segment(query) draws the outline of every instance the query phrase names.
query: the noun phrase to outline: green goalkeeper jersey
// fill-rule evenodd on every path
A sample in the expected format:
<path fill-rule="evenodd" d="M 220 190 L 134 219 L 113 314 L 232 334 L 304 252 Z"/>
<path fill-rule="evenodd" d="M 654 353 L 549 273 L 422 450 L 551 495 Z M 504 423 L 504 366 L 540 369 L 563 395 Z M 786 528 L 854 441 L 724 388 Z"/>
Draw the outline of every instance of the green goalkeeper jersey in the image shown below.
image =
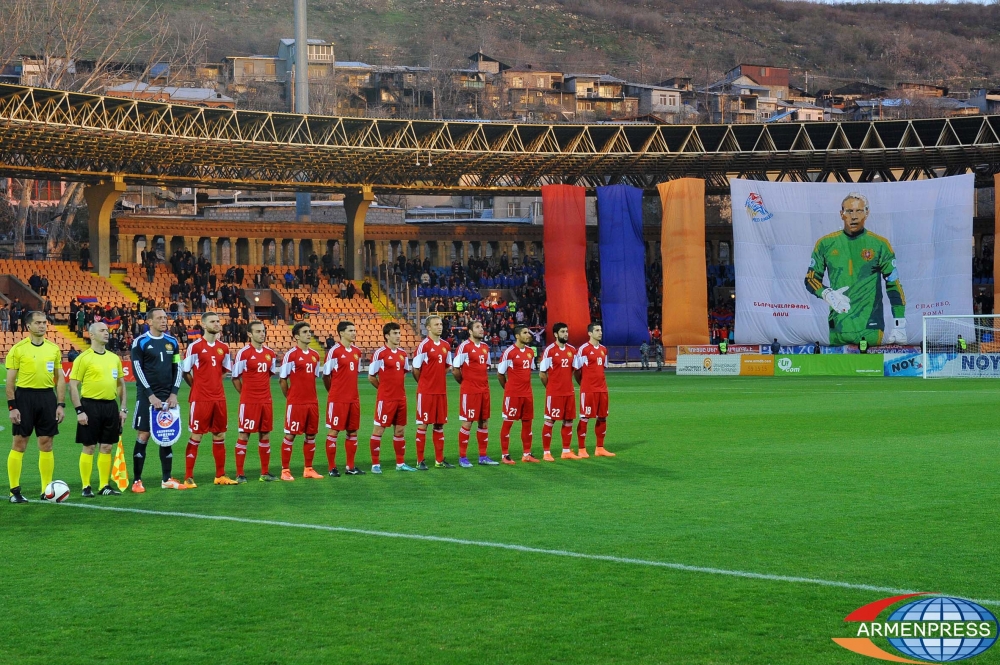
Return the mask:
<path fill-rule="evenodd" d="M 824 272 L 829 276 L 829 288 L 836 290 L 849 287 L 844 293 L 850 300 L 850 310 L 844 314 L 831 309 L 829 314 L 830 344 L 856 343 L 865 337 L 871 345 L 881 343 L 881 334 L 885 329 L 883 312 L 881 280 L 885 278 L 886 290 L 894 318 L 905 318 L 905 297 L 899 279 L 894 251 L 887 239 L 863 229 L 858 235 L 851 237 L 843 230 L 821 237 L 814 248 L 805 281 L 806 288 L 819 299 L 827 287 L 823 284 Z"/>

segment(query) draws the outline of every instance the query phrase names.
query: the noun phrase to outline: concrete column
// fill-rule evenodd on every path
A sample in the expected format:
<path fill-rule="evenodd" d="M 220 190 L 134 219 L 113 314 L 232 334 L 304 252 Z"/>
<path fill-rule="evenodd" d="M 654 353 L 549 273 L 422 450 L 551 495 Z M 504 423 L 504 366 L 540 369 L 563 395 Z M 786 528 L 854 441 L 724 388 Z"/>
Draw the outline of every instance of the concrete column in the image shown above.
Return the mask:
<path fill-rule="evenodd" d="M 346 195 L 344 203 L 347 220 L 343 256 L 347 278 L 360 281 L 364 278 L 364 230 L 367 211 L 374 199 L 374 195 L 370 186 L 364 186 L 360 192 Z"/>
<path fill-rule="evenodd" d="M 295 238 L 291 238 L 291 258 L 290 265 L 296 266 L 301 265 L 299 259 L 299 239 Z"/>
<path fill-rule="evenodd" d="M 221 237 L 209 237 L 211 246 L 210 250 L 209 261 L 214 265 L 221 265 L 221 252 L 218 244 Z"/>
<path fill-rule="evenodd" d="M 113 208 L 118 199 L 127 189 L 122 176 L 113 176 L 112 181 L 84 187 L 84 195 L 89 211 L 89 220 L 90 260 L 96 272 L 103 277 L 110 277 L 110 257 L 111 253 L 110 244 L 110 221 Z"/>
<path fill-rule="evenodd" d="M 135 236 L 132 234 L 123 234 L 119 233 L 119 260 L 123 263 L 132 263 L 136 261 L 135 244 Z"/>
<path fill-rule="evenodd" d="M 250 265 L 258 265 L 263 263 L 262 258 L 262 239 L 258 238 L 248 238 L 248 255 Z"/>

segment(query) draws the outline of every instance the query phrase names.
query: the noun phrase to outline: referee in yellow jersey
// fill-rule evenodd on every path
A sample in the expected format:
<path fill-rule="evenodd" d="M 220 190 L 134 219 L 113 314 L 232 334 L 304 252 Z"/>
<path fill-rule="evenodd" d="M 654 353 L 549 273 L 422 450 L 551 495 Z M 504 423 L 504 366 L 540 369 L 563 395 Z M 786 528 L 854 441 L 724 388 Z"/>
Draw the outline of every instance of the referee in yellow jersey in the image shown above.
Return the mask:
<path fill-rule="evenodd" d="M 29 311 L 22 320 L 29 335 L 13 346 L 6 358 L 6 393 L 13 432 L 13 444 L 8 459 L 8 471 L 11 503 L 28 503 L 21 493 L 20 480 L 23 458 L 29 437 L 34 433 L 39 447 L 39 466 L 43 499 L 45 487 L 52 481 L 54 462 L 52 450 L 53 438 L 58 432 L 58 425 L 64 418 L 65 382 L 61 365 L 62 355 L 58 346 L 45 339 L 48 321 L 42 311 Z"/>
<path fill-rule="evenodd" d="M 104 322 L 96 322 L 89 327 L 91 347 L 75 358 L 69 378 L 70 397 L 77 413 L 76 442 L 83 445 L 79 463 L 82 485 L 82 497 L 92 498 L 96 495 L 90 486 L 95 449 L 99 445 L 98 465 L 100 494 L 107 496 L 118 496 L 122 493 L 109 483 L 112 465 L 112 447 L 120 438 L 124 421 L 127 415 L 126 398 L 126 389 L 121 358 L 117 354 L 107 351 L 106 346 L 111 333 Z"/>

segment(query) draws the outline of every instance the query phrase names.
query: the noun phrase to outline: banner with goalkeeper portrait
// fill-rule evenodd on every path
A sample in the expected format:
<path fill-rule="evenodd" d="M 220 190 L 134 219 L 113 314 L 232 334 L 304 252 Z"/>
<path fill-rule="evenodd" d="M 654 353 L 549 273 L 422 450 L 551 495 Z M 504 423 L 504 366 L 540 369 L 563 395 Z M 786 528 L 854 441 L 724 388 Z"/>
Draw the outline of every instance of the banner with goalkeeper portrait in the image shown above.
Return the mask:
<path fill-rule="evenodd" d="M 776 337 L 781 345 L 821 344 L 826 347 L 867 342 L 869 346 L 920 344 L 923 315 L 964 315 L 972 313 L 972 241 L 974 205 L 974 175 L 961 176 L 897 183 L 786 183 L 732 179 L 731 186 L 736 282 L 736 344 L 770 344 Z"/>

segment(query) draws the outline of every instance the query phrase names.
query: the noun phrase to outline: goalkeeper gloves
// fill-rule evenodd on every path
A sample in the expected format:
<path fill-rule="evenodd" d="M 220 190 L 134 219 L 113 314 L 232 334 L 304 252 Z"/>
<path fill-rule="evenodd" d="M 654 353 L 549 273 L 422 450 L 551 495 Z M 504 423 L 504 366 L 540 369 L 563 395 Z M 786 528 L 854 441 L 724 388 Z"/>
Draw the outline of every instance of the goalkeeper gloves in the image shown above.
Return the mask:
<path fill-rule="evenodd" d="M 821 296 L 829 305 L 834 311 L 842 314 L 849 312 L 851 303 L 850 298 L 843 293 L 850 288 L 846 286 L 836 290 L 831 288 L 827 288 L 822 292 Z"/>
<path fill-rule="evenodd" d="M 905 344 L 907 340 L 907 336 L 905 328 L 906 322 L 905 318 L 894 319 L 895 328 L 891 332 L 886 340 L 886 343 L 891 344 Z"/>

